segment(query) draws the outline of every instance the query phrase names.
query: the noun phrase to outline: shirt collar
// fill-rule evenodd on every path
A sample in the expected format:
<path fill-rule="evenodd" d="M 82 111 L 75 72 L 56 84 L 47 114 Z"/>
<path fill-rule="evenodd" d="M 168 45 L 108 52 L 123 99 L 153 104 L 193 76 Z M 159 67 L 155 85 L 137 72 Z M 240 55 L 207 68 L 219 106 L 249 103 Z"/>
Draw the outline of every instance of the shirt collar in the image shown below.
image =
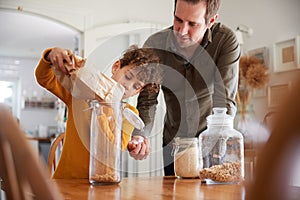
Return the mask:
<path fill-rule="evenodd" d="M 212 42 L 212 33 L 211 29 L 207 29 L 207 30 L 204 35 L 203 39 L 200 45 L 205 48 L 208 44 Z"/>

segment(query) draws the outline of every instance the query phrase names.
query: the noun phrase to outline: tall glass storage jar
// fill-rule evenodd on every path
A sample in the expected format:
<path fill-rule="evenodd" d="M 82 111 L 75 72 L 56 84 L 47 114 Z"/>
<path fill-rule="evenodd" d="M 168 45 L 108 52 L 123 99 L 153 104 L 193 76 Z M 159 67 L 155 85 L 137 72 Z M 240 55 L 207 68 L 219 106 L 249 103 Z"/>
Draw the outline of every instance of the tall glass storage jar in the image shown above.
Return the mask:
<path fill-rule="evenodd" d="M 233 117 L 226 114 L 227 108 L 213 108 L 213 114 L 207 117 L 207 129 L 199 135 L 199 142 L 202 147 L 203 167 L 200 171 L 200 179 L 204 180 L 208 183 L 238 183 L 244 180 L 244 148 L 243 135 L 239 132 L 233 128 Z"/>
<path fill-rule="evenodd" d="M 174 167 L 175 175 L 180 178 L 198 178 L 199 176 L 199 171 L 201 167 L 202 169 L 202 162 L 200 162 L 200 153 L 198 138 L 188 138 L 176 137 L 173 145 L 174 159 Z"/>
<path fill-rule="evenodd" d="M 115 184 L 121 182 L 121 169 L 122 145 L 121 141 L 122 135 L 122 120 L 121 103 L 113 102 L 115 103 L 109 103 L 101 102 L 94 100 L 89 103 L 92 109 L 91 119 L 90 134 L 90 154 L 89 175 L 89 179 L 90 183 L 94 185 L 100 184 Z"/>

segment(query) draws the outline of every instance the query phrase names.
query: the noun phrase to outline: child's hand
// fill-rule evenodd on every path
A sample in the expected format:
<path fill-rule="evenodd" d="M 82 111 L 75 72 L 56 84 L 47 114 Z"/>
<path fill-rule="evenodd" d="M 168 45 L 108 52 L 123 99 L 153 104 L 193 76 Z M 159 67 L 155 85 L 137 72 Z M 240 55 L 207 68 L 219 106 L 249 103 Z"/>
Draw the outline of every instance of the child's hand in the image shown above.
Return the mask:
<path fill-rule="evenodd" d="M 132 136 L 131 141 L 130 140 L 127 147 L 129 152 L 133 152 L 131 151 L 138 153 L 138 150 L 136 149 L 140 149 L 142 144 L 144 141 L 144 137 L 136 135 L 137 136 Z"/>
<path fill-rule="evenodd" d="M 48 61 L 50 61 L 54 68 L 55 68 L 63 72 L 63 73 L 68 75 L 69 73 L 65 67 L 64 64 L 66 63 L 71 66 L 72 65 L 72 61 L 70 57 L 73 54 L 71 50 L 59 48 L 60 47 L 54 47 L 45 58 Z"/>
<path fill-rule="evenodd" d="M 150 145 L 148 139 L 141 136 L 133 136 L 130 142 L 129 142 L 127 147 L 130 155 L 132 157 L 136 160 L 141 160 L 146 159 L 150 152 Z M 144 139 L 141 139 L 142 138 Z"/>

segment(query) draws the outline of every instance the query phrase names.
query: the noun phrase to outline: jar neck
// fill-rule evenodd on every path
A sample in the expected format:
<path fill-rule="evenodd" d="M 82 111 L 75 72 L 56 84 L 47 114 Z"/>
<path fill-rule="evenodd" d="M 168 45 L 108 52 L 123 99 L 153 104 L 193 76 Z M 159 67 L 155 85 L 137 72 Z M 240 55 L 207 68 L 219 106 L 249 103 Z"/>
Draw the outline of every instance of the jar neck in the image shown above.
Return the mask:
<path fill-rule="evenodd" d="M 233 124 L 208 124 L 207 127 L 209 128 L 214 127 L 223 128 L 221 127 L 228 128 L 233 128 Z"/>
<path fill-rule="evenodd" d="M 197 142 L 198 140 L 198 138 L 196 137 L 189 137 L 191 138 L 187 137 L 176 137 L 175 140 L 175 142 L 181 143 L 180 142 L 184 143 L 188 143 Z"/>
<path fill-rule="evenodd" d="M 197 144 L 198 142 L 198 138 L 194 137 L 196 138 L 186 138 L 176 137 L 175 140 L 174 145 L 188 145 L 186 146 Z"/>

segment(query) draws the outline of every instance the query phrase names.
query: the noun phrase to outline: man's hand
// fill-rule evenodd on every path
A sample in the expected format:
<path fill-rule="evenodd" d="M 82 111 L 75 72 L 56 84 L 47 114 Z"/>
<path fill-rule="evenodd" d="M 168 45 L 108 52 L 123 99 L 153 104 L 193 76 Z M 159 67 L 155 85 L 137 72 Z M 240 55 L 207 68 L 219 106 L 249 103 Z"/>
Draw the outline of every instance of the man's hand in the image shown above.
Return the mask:
<path fill-rule="evenodd" d="M 132 157 L 136 160 L 142 160 L 147 158 L 150 153 L 150 144 L 147 138 L 143 138 L 145 139 L 142 141 L 139 139 L 143 136 L 133 136 L 130 142 L 129 142 L 127 147 L 130 155 Z"/>
<path fill-rule="evenodd" d="M 55 68 L 61 71 L 65 74 L 68 75 L 69 73 L 65 67 L 64 64 L 66 63 L 71 66 L 72 65 L 72 61 L 70 57 L 73 54 L 71 50 L 59 48 L 60 47 L 54 47 L 45 58 L 48 61 L 50 61 L 54 68 Z"/>

